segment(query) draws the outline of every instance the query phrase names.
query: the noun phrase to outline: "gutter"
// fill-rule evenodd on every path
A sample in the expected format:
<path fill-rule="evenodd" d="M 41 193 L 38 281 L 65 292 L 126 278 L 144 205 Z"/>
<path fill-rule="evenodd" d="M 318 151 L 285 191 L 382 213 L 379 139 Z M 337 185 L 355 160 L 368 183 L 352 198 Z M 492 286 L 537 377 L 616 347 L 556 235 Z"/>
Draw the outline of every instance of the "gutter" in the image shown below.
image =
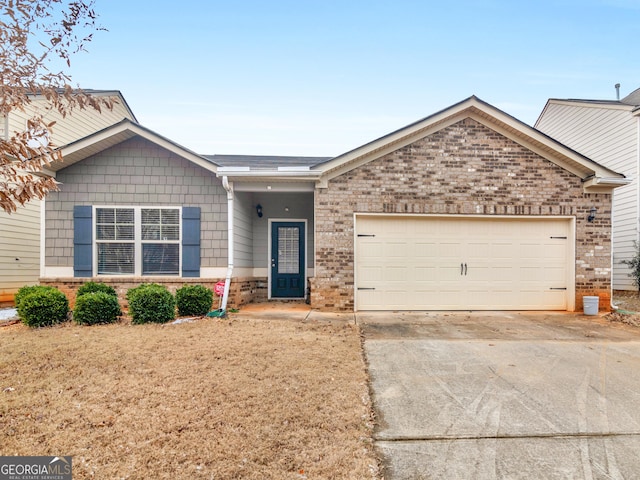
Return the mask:
<path fill-rule="evenodd" d="M 222 185 L 227 192 L 228 210 L 228 262 L 227 273 L 225 279 L 225 284 L 221 307 L 221 312 L 226 312 L 227 303 L 229 294 L 230 284 L 234 266 L 234 251 L 233 247 L 234 243 L 233 227 L 234 211 L 234 199 L 233 184 L 229 182 L 227 176 L 222 176 Z"/>

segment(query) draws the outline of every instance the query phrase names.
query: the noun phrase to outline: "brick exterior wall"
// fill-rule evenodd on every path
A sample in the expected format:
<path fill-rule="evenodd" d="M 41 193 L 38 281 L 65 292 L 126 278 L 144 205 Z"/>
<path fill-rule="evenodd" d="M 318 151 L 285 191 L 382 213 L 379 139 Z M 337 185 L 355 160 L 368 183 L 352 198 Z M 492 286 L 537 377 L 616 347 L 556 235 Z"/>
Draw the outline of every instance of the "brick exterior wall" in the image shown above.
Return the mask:
<path fill-rule="evenodd" d="M 184 206 L 199 206 L 201 210 L 201 267 L 227 267 L 227 205 L 226 192 L 215 175 L 168 151 L 144 139 L 137 137 L 124 142 L 83 161 L 59 171 L 56 179 L 61 182 L 60 191 L 49 193 L 46 202 L 46 224 L 45 261 L 47 266 L 73 267 L 73 205 Z"/>
<path fill-rule="evenodd" d="M 311 279 L 311 306 L 323 310 L 354 310 L 354 213 L 482 215 L 576 216 L 576 310 L 582 309 L 582 295 L 599 295 L 601 308 L 608 309 L 610 304 L 611 260 L 611 194 L 584 193 L 581 179 L 498 133 L 471 119 L 466 119 L 329 181 L 328 188 L 317 189 L 315 197 L 316 227 L 316 260 L 315 277 Z M 597 208 L 597 218 L 592 224 L 586 220 L 592 206 Z"/>

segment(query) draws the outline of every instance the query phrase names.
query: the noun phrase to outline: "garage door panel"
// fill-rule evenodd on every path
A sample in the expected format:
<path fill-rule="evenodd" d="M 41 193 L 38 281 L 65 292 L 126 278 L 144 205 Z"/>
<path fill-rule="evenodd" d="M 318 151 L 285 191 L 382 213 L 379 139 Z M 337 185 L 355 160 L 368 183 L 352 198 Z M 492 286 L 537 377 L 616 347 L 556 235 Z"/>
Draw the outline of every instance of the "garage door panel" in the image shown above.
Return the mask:
<path fill-rule="evenodd" d="M 357 232 L 375 236 L 357 237 L 356 256 L 356 300 L 358 309 L 425 309 L 567 309 L 567 290 L 551 290 L 551 288 L 566 289 L 570 276 L 570 220 L 564 219 L 437 217 L 358 217 L 356 223 Z"/>

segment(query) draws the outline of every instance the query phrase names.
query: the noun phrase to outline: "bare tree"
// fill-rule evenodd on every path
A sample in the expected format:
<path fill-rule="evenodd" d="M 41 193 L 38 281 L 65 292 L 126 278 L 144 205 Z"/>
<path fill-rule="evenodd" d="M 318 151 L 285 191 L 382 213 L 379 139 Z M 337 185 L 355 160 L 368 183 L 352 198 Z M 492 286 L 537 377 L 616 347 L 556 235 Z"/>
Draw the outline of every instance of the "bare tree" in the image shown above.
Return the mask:
<path fill-rule="evenodd" d="M 69 71 L 72 56 L 85 49 L 86 44 L 91 41 L 94 32 L 103 29 L 96 23 L 97 18 L 93 8 L 94 0 L 79 1 L 59 0 L 0 0 L 0 73 L 2 80 L 0 95 L 0 119 L 5 118 L 13 111 L 29 112 L 25 131 L 5 132 L 5 138 L 0 138 L 0 208 L 10 213 L 16 210 L 17 206 L 35 198 L 42 198 L 50 191 L 58 189 L 54 179 L 40 173 L 50 162 L 62 160 L 61 153 L 49 139 L 55 122 L 46 122 L 44 118 L 47 111 L 55 110 L 64 118 L 73 110 L 91 108 L 101 112 L 101 108 L 113 109 L 113 99 L 93 97 L 88 93 L 72 87 Z M 34 95 L 40 95 L 46 99 L 46 111 L 29 111 Z"/>

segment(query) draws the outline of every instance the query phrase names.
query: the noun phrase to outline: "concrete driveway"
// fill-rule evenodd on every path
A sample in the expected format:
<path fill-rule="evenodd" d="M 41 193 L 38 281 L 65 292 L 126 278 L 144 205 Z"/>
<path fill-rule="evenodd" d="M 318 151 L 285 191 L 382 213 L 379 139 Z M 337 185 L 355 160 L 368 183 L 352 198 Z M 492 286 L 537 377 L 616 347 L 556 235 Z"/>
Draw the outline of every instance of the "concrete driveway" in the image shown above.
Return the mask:
<path fill-rule="evenodd" d="M 372 383 L 373 399 L 377 414 L 376 444 L 386 463 L 386 479 L 640 479 L 640 329 L 591 317 L 562 313 L 511 313 L 507 312 L 441 313 L 385 313 L 357 313 L 365 337 L 364 346 Z"/>

